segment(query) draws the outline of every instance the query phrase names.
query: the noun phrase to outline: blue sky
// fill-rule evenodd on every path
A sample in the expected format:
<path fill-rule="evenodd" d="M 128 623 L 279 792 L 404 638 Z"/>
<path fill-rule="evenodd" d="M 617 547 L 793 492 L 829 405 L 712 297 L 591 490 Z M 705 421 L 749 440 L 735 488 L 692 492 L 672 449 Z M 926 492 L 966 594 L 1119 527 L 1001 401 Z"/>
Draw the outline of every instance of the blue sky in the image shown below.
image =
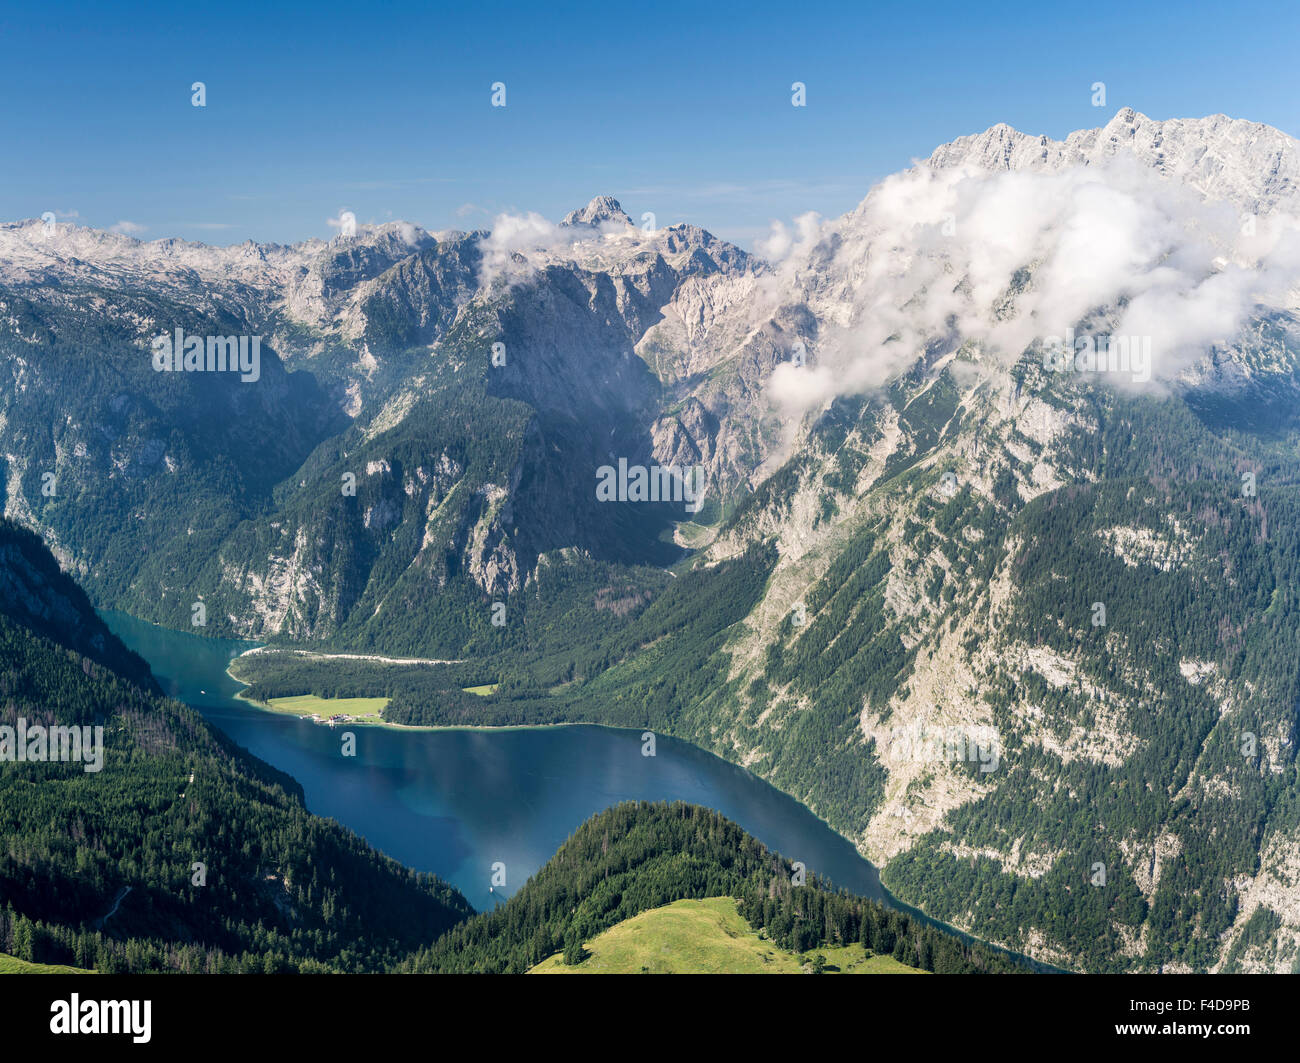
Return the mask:
<path fill-rule="evenodd" d="M 327 221 L 348 208 L 363 223 L 403 218 L 431 229 L 487 227 L 496 212 L 534 210 L 554 220 L 598 193 L 614 194 L 634 218 L 653 210 L 660 225 L 688 220 L 748 246 L 769 224 L 812 209 L 831 217 L 854 207 L 874 182 L 945 141 L 1002 122 L 1055 137 L 1103 123 L 1124 105 L 1160 119 L 1224 112 L 1300 134 L 1295 57 L 1300 5 L 1249 3 L 960 3 L 454 4 L 24 4 L 4 0 L 0 14 L 0 221 L 37 217 L 49 209 L 102 229 L 126 221 L 141 239 L 175 236 L 224 244 L 250 239 L 285 242 L 334 233 Z M 793 81 L 807 84 L 807 108 L 790 106 Z M 507 107 L 490 106 L 491 84 L 506 83 Z M 190 106 L 194 81 L 206 82 L 207 107 Z M 1107 83 L 1106 107 L 1090 103 L 1095 80 Z"/>

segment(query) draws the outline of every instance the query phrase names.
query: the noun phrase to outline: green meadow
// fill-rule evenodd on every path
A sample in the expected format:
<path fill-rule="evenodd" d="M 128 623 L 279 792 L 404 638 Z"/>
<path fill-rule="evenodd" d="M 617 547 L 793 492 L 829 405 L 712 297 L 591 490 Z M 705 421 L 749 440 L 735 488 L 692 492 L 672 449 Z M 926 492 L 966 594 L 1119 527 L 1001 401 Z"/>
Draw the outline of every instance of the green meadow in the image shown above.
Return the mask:
<path fill-rule="evenodd" d="M 585 944 L 590 954 L 579 966 L 564 966 L 561 954 L 552 955 L 529 971 L 537 974 L 700 973 L 800 974 L 811 968 L 817 954 L 824 958 L 824 973 L 869 974 L 924 974 L 887 956 L 869 956 L 861 945 L 817 948 L 802 957 L 782 949 L 760 936 L 739 913 L 733 897 L 681 900 L 621 922 Z"/>
<path fill-rule="evenodd" d="M 8 954 L 0 953 L 0 974 L 92 974 L 96 972 L 68 966 L 31 963 Z"/>
<path fill-rule="evenodd" d="M 296 696 L 273 698 L 264 703 L 257 703 L 274 711 L 298 716 L 315 715 L 325 718 L 335 715 L 344 715 L 359 720 L 372 720 L 380 723 L 382 711 L 390 699 L 383 697 L 323 698 L 308 694 Z"/>

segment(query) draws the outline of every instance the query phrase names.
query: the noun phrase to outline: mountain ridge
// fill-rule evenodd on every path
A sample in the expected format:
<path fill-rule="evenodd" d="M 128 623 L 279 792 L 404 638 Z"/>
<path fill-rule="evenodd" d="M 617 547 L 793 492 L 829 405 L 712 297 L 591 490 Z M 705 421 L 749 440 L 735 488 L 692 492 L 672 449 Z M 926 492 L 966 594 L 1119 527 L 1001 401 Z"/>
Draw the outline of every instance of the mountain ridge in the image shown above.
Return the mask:
<path fill-rule="evenodd" d="M 935 149 L 926 162 L 934 169 L 968 165 L 991 170 L 1006 169 L 1052 172 L 1069 166 L 1094 165 L 1126 155 L 1162 174 L 1180 179 L 1209 198 L 1230 200 L 1248 212 L 1267 213 L 1280 207 L 1295 212 L 1300 206 L 1300 142 L 1271 126 L 1218 114 L 1196 119 L 1153 120 L 1129 107 L 1121 108 L 1104 126 L 1070 133 L 1063 141 L 1026 134 L 1000 122 L 982 133 L 960 137 Z"/>

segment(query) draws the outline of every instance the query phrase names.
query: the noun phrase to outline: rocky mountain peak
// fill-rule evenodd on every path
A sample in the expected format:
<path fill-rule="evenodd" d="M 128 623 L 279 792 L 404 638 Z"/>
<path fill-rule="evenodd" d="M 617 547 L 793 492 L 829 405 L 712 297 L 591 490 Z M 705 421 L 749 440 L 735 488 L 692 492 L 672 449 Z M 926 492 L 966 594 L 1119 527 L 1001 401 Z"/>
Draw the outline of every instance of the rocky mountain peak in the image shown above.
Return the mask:
<path fill-rule="evenodd" d="M 570 227 L 580 225 L 596 226 L 609 222 L 632 224 L 631 219 L 624 211 L 618 201 L 611 196 L 602 195 L 594 197 L 586 206 L 570 212 L 563 218 L 561 224 Z"/>
<path fill-rule="evenodd" d="M 978 134 L 961 137 L 934 150 L 927 164 L 934 169 L 967 166 L 993 171 L 1003 170 L 1057 172 L 1071 167 L 1103 164 L 1116 157 L 1126 156 L 1164 176 L 1187 184 L 1208 199 L 1228 201 L 1251 213 L 1300 210 L 1300 142 L 1274 127 L 1217 114 L 1201 118 L 1156 120 L 1125 106 L 1100 128 L 1075 131 L 1059 142 L 1045 135 L 1028 135 L 1002 122 Z"/>

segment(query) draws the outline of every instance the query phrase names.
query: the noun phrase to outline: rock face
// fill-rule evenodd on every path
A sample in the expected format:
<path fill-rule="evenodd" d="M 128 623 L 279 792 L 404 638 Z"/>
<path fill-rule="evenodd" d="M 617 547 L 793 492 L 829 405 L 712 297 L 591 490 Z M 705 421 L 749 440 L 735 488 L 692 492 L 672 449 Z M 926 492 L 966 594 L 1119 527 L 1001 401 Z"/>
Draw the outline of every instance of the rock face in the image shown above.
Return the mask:
<path fill-rule="evenodd" d="M 611 222 L 624 225 L 631 225 L 631 219 L 624 211 L 617 200 L 609 196 L 602 195 L 594 198 L 584 207 L 571 211 L 563 218 L 561 225 L 569 227 L 581 225 L 586 226 L 598 226 Z"/>

